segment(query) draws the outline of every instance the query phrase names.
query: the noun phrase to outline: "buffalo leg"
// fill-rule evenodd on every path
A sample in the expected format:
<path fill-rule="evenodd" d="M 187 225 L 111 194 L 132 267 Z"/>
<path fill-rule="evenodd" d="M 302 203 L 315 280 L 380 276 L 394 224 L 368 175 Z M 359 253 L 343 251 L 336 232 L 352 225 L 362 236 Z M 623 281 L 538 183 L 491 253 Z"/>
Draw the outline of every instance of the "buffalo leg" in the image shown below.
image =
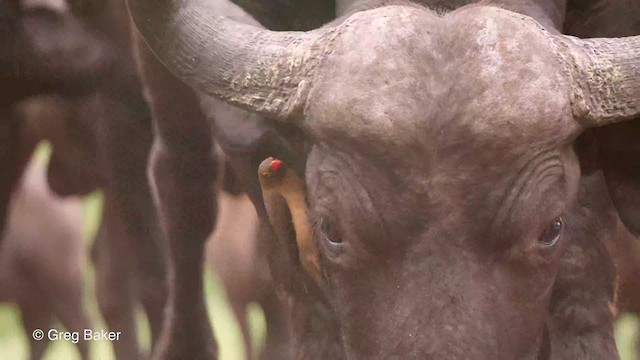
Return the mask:
<path fill-rule="evenodd" d="M 26 336 L 29 341 L 30 355 L 30 360 L 40 360 L 49 344 L 47 332 L 52 322 L 52 311 L 48 304 L 43 304 L 31 303 L 29 304 L 23 303 L 18 304 L 20 310 Z M 39 341 L 34 339 L 32 335 L 35 329 L 40 329 L 44 331 L 44 337 Z"/>
<path fill-rule="evenodd" d="M 130 251 L 126 253 L 132 258 L 132 273 L 136 281 L 136 295 L 141 302 L 149 321 L 153 346 L 156 343 L 161 331 L 167 295 L 165 246 L 147 177 L 147 165 L 153 137 L 149 110 L 141 94 L 142 89 L 130 95 L 129 103 L 135 102 L 138 112 L 122 111 L 114 115 L 113 111 L 118 111 L 118 102 L 114 103 L 110 110 L 105 108 L 104 114 L 113 115 L 101 122 L 104 128 L 97 132 L 102 134 L 103 147 L 105 151 L 105 161 L 109 178 L 108 187 L 114 210 L 122 223 L 121 236 L 128 241 Z M 138 82 L 130 85 L 139 87 Z"/>
<path fill-rule="evenodd" d="M 82 298 L 82 287 L 73 287 L 68 289 L 64 292 L 64 296 L 61 296 L 56 299 L 56 308 L 55 310 L 56 316 L 67 330 L 77 332 L 80 334 L 81 339 L 76 345 L 81 359 L 85 360 L 89 358 L 89 346 L 90 342 L 82 340 L 83 333 L 84 329 L 90 329 L 91 327 L 87 315 L 84 310 Z"/>
<path fill-rule="evenodd" d="M 112 343 L 116 359 L 138 359 L 140 351 L 138 345 L 135 321 L 135 295 L 133 289 L 133 280 L 130 275 L 132 269 L 131 258 L 127 255 L 129 251 L 125 232 L 118 214 L 113 208 L 110 194 L 106 192 L 101 226 L 95 240 L 93 250 L 93 259 L 96 272 L 96 285 L 98 304 L 103 317 L 110 331 L 118 331 L 123 332 L 120 340 Z"/>
<path fill-rule="evenodd" d="M 213 228 L 217 205 L 215 201 L 214 185 L 217 167 L 213 150 L 209 125 L 200 110 L 198 101 L 192 90 L 177 80 L 159 63 L 142 42 L 138 41 L 138 51 L 141 68 L 155 121 L 156 136 L 152 152 L 152 177 L 159 206 L 160 220 L 168 240 L 170 264 L 169 303 L 160 343 L 156 353 L 162 359 L 207 359 L 216 358 L 216 347 L 205 306 L 203 285 L 204 245 Z"/>

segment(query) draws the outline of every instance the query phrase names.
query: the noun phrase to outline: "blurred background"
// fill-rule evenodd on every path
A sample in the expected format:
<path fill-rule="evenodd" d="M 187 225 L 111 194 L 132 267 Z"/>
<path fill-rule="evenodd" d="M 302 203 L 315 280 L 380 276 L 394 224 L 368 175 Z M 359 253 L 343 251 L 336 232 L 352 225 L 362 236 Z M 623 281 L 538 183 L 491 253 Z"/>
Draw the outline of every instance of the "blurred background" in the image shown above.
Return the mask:
<path fill-rule="evenodd" d="M 235 319 L 224 290 L 211 266 L 206 267 L 205 287 L 208 311 L 213 324 L 220 351 L 220 359 L 227 360 L 244 359 L 245 350 L 240 329 Z M 92 329 L 97 330 L 103 329 L 108 330 L 100 314 L 96 299 L 95 274 L 88 252 L 99 226 L 103 200 L 101 192 L 97 191 L 81 198 L 84 221 L 81 225 L 87 242 L 82 266 L 84 271 L 84 306 L 89 315 Z M 14 360 L 29 359 L 28 339 L 22 324 L 20 312 L 13 303 L 0 303 L 0 359 Z M 266 330 L 265 319 L 260 305 L 255 303 L 248 306 L 247 311 L 250 334 L 255 348 L 257 354 L 265 340 Z M 80 359 L 76 347 L 69 341 L 52 341 L 45 352 L 44 359 L 55 360 L 67 360 Z M 115 359 L 110 341 L 92 341 L 90 345 L 90 359 L 101 360 Z M 148 325 L 143 310 L 138 308 L 136 321 L 141 347 L 146 353 L 149 349 L 150 337 Z M 34 160 L 43 164 L 47 164 L 50 154 L 50 146 L 43 142 L 36 151 Z M 56 320 L 50 328 L 66 331 L 64 326 Z M 44 242 L 49 239 L 40 239 Z"/>

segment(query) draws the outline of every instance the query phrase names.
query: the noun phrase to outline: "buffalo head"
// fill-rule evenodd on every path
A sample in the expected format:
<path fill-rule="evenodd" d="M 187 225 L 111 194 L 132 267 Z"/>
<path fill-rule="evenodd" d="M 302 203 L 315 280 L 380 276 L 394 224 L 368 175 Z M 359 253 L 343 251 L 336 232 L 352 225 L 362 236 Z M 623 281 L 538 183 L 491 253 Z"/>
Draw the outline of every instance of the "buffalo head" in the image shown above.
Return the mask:
<path fill-rule="evenodd" d="M 197 89 L 248 110 L 300 128 L 311 143 L 303 182 L 306 188 L 306 215 L 299 218 L 311 226 L 322 275 L 318 286 L 336 322 L 339 340 L 348 358 L 458 358 L 491 359 L 534 358 L 538 354 L 551 291 L 568 230 L 563 215 L 574 206 L 581 172 L 572 143 L 586 128 L 628 120 L 640 113 L 640 37 L 584 40 L 550 33 L 531 18 L 495 7 L 468 6 L 443 15 L 415 5 L 390 6 L 359 12 L 336 24 L 308 32 L 272 32 L 217 16 L 223 9 L 218 2 L 206 7 L 203 1 L 166 0 L 162 1 L 128 0 L 132 18 L 151 49 L 174 74 Z M 289 209 L 297 228 L 300 211 Z M 314 270 L 313 260 L 303 268 Z M 303 191 L 298 183 L 293 191 Z"/>

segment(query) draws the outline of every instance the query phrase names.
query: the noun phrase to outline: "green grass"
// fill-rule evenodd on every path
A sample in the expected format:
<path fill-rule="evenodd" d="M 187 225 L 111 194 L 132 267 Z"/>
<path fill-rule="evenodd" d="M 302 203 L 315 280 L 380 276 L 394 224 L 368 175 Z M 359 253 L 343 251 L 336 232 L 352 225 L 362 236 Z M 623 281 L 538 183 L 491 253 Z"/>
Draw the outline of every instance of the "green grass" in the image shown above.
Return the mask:
<path fill-rule="evenodd" d="M 635 349 L 640 329 L 640 321 L 637 316 L 630 314 L 624 314 L 618 318 L 614 328 L 617 346 L 622 360 L 639 360 Z"/>

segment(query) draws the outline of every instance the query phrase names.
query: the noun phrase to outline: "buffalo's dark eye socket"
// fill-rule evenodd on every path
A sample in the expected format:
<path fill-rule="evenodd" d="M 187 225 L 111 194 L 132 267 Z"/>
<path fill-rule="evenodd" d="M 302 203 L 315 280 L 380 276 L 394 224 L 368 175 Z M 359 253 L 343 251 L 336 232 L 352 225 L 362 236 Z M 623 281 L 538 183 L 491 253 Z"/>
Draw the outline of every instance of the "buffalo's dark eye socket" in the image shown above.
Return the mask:
<path fill-rule="evenodd" d="M 337 234 L 334 228 L 328 220 L 321 218 L 319 221 L 319 227 L 321 235 L 325 238 L 325 240 L 331 243 L 337 244 L 341 244 L 343 241 L 341 237 Z"/>
<path fill-rule="evenodd" d="M 564 223 L 560 216 L 552 221 L 542 233 L 539 238 L 539 242 L 543 245 L 549 247 L 555 245 L 560 238 Z"/>

